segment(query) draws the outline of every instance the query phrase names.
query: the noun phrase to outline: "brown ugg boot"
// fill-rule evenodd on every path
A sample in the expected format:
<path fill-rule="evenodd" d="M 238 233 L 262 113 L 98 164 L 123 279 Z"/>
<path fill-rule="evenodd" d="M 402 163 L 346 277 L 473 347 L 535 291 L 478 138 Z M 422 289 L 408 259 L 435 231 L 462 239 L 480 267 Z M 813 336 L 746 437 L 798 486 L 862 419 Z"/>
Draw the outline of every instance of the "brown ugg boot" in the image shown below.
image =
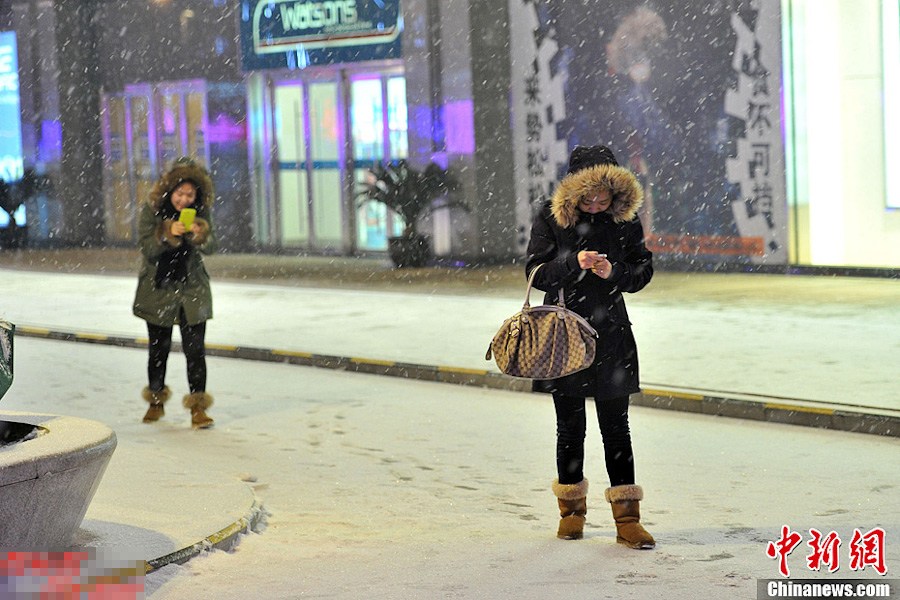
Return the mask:
<path fill-rule="evenodd" d="M 561 539 L 573 540 L 582 539 L 587 507 L 586 500 L 589 482 L 585 479 L 576 484 L 560 484 L 556 478 L 552 485 L 553 492 L 557 498 L 561 517 L 557 533 L 557 537 Z"/>
<path fill-rule="evenodd" d="M 213 405 L 213 397 L 205 392 L 194 392 L 183 397 L 183 406 L 191 411 L 191 418 L 192 428 L 197 429 L 204 429 L 212 427 L 214 423 L 213 419 L 207 415 L 205 411 Z"/>
<path fill-rule="evenodd" d="M 643 498 L 643 492 L 640 486 L 634 484 L 614 486 L 605 490 L 605 497 L 611 506 L 617 530 L 617 542 L 635 549 L 652 549 L 655 545 L 655 540 L 644 528 L 640 523 L 640 502 Z"/>
<path fill-rule="evenodd" d="M 171 391 L 167 385 L 160 391 L 153 391 L 146 387 L 142 390 L 142 396 L 145 401 L 149 403 L 149 407 L 143 418 L 143 423 L 152 423 L 158 421 L 164 414 L 164 403 L 171 397 Z"/>

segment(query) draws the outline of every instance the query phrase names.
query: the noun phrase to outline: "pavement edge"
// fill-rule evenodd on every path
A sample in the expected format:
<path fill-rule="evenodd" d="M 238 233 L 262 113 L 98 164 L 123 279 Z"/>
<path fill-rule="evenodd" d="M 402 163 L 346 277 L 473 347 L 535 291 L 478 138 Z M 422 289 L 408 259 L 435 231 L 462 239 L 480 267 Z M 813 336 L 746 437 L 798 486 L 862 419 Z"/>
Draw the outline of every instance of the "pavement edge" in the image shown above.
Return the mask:
<path fill-rule="evenodd" d="M 647 389 L 632 396 L 632 405 L 718 416 L 896 437 L 900 437 L 900 415 L 870 413 L 818 405 L 814 402 L 782 398 L 741 399 L 724 395 L 699 394 L 662 387 Z M 389 361 L 369 358 L 328 355 L 297 351 L 207 343 L 207 355 L 211 356 L 306 366 L 435 382 L 520 392 L 531 392 L 531 380 L 513 378 L 503 374 L 486 370 Z M 91 343 L 133 348 L 147 348 L 147 338 L 133 338 L 86 332 L 55 331 L 50 329 L 30 326 L 17 326 L 16 335 L 60 341 Z M 173 342 L 173 350 L 181 351 L 181 343 Z"/>
<path fill-rule="evenodd" d="M 225 551 L 229 551 L 237 544 L 239 536 L 250 531 L 256 531 L 265 521 L 267 514 L 262 504 L 258 499 L 254 498 L 254 502 L 246 514 L 226 527 L 195 543 L 165 555 L 145 561 L 145 574 L 151 573 L 165 566 L 172 564 L 183 564 L 202 553 L 216 549 Z"/>

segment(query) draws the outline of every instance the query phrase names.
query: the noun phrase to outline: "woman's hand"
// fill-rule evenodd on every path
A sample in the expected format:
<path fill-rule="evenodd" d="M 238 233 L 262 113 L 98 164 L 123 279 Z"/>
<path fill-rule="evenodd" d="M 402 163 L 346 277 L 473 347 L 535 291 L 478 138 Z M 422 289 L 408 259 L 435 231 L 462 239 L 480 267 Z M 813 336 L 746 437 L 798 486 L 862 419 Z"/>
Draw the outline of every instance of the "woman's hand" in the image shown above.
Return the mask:
<path fill-rule="evenodd" d="M 577 256 L 579 265 L 583 270 L 593 269 L 595 264 L 602 257 L 606 257 L 595 251 L 582 250 L 578 252 Z"/>
<path fill-rule="evenodd" d="M 170 228 L 170 232 L 172 236 L 179 237 L 183 235 L 186 231 L 184 224 L 179 221 L 173 221 Z"/>
<path fill-rule="evenodd" d="M 593 272 L 602 279 L 608 279 L 612 273 L 612 265 L 607 259 L 606 255 L 601 254 L 592 268 Z"/>
<path fill-rule="evenodd" d="M 581 268 L 586 270 L 589 269 L 598 276 L 604 279 L 608 279 L 612 273 L 612 265 L 608 260 L 606 254 L 602 254 L 595 251 L 591 251 L 583 250 L 578 252 L 578 261 Z"/>

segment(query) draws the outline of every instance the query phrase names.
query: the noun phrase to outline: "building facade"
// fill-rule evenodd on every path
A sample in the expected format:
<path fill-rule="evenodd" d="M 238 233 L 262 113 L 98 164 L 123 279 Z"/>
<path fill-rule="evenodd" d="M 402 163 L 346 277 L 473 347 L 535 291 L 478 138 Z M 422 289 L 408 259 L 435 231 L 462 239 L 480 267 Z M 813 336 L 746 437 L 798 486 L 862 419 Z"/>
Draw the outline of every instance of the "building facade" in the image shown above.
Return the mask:
<path fill-rule="evenodd" d="M 216 221 L 229 250 L 354 255 L 383 253 L 405 224 L 381 205 L 357 203 L 358 183 L 375 163 L 404 159 L 419 167 L 433 161 L 453 171 L 470 212 L 439 210 L 418 225 L 430 235 L 436 255 L 469 263 L 512 260 L 524 254 L 533 208 L 551 194 L 574 144 L 607 143 L 644 184 L 646 201 L 641 214 L 649 244 L 663 264 L 711 266 L 808 265 L 897 268 L 900 264 L 900 101 L 900 6 L 897 0 L 591 0 L 119 0 L 8 0 L 0 5 L 0 77 L 6 77 L 0 108 L 15 107 L 19 123 L 3 118 L 2 178 L 13 182 L 30 168 L 51 181 L 14 216 L 28 230 L 29 244 L 134 244 L 136 206 L 167 161 L 186 153 L 210 164 L 217 188 Z"/>

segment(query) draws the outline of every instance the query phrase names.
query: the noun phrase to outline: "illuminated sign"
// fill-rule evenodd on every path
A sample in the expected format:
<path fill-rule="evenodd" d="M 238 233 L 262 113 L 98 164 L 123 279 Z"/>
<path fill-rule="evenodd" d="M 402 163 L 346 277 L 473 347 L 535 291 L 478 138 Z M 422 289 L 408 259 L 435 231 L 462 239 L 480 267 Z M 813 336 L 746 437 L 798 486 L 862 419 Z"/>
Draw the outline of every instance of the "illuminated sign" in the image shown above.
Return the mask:
<path fill-rule="evenodd" d="M 900 113 L 898 106 L 900 99 L 900 8 L 897 4 L 885 1 L 882 5 L 882 42 L 884 85 L 884 136 L 885 150 L 886 204 L 888 208 L 900 209 L 900 175 L 896 166 L 900 160 Z"/>
<path fill-rule="evenodd" d="M 19 84 L 16 39 L 15 32 L 0 32 L 0 177 L 8 182 L 20 180 L 23 173 L 22 140 L 20 122 Z"/>
<path fill-rule="evenodd" d="M 301 68 L 306 66 L 375 60 L 400 57 L 400 37 L 403 27 L 398 0 L 241 0 L 241 38 L 243 65 L 245 70 L 272 68 Z"/>

